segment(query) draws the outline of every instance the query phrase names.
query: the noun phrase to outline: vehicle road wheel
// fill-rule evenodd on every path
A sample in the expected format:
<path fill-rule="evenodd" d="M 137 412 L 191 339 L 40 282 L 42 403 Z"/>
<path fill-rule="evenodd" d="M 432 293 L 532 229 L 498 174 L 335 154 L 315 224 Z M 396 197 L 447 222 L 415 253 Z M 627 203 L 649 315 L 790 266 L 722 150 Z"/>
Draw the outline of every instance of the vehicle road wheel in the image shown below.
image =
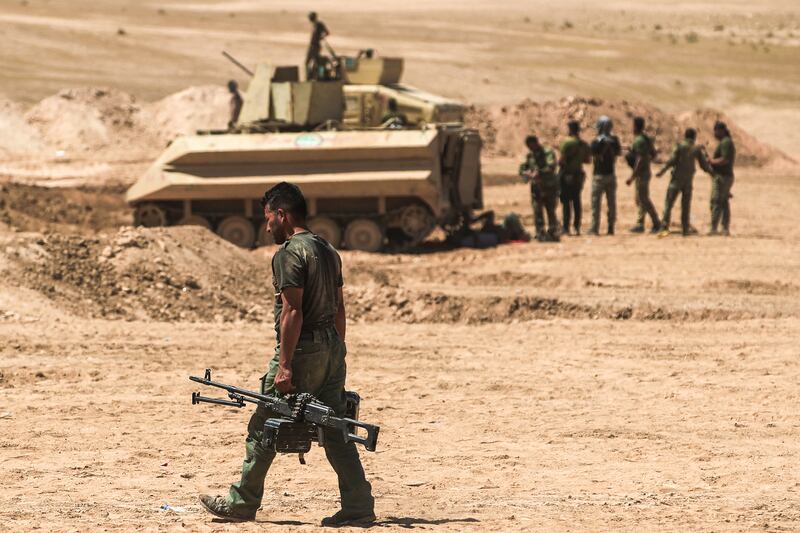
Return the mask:
<path fill-rule="evenodd" d="M 335 248 L 339 247 L 341 243 L 341 229 L 337 222 L 328 217 L 318 216 L 311 219 L 308 223 L 308 227 L 312 233 L 316 234 L 324 239 Z"/>
<path fill-rule="evenodd" d="M 183 218 L 178 222 L 178 225 L 183 225 L 200 226 L 205 228 L 211 230 L 211 225 L 209 221 L 205 217 L 198 215 L 190 215 Z"/>
<path fill-rule="evenodd" d="M 135 211 L 134 222 L 134 226 L 143 226 L 149 228 L 153 227 L 166 226 L 167 222 L 166 214 L 164 210 L 155 204 L 151 203 L 139 205 Z"/>
<path fill-rule="evenodd" d="M 219 225 L 216 233 L 226 240 L 238 246 L 245 248 L 251 248 L 255 241 L 255 230 L 251 222 L 245 218 L 240 216 L 231 216 L 224 219 Z"/>
<path fill-rule="evenodd" d="M 403 231 L 412 241 L 415 245 L 421 242 L 431 233 L 435 226 L 435 220 L 429 209 L 422 205 L 418 204 L 413 204 L 405 207 L 400 214 L 400 226 Z"/>
<path fill-rule="evenodd" d="M 260 226 L 258 232 L 256 243 L 257 246 L 266 246 L 273 245 L 275 242 L 273 237 L 271 233 L 267 231 L 267 223 L 265 220 Z"/>
<path fill-rule="evenodd" d="M 373 220 L 361 218 L 351 221 L 345 230 L 344 241 L 348 249 L 365 251 L 370 252 L 378 252 L 383 246 L 384 234 L 379 224 Z"/>

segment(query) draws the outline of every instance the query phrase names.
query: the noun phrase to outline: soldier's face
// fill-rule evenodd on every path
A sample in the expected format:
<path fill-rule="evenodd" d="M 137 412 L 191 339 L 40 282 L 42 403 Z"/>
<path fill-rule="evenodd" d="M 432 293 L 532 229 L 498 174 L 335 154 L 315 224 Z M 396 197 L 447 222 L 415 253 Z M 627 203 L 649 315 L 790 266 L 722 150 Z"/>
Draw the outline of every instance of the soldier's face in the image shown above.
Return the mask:
<path fill-rule="evenodd" d="M 279 208 L 275 211 L 270 210 L 268 206 L 264 208 L 264 213 L 267 224 L 267 230 L 272 236 L 275 243 L 279 245 L 284 243 L 286 241 L 287 233 L 285 229 L 286 216 L 284 210 Z"/>

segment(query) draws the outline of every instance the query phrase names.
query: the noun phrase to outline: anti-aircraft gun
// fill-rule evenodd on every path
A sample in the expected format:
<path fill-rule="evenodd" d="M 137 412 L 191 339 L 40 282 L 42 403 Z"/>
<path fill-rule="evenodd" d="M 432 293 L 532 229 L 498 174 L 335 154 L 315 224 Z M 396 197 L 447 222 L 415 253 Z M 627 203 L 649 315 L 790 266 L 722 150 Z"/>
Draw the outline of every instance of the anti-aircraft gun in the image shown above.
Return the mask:
<path fill-rule="evenodd" d="M 309 202 L 309 227 L 336 247 L 369 251 L 404 248 L 422 242 L 439 225 L 447 234 L 457 231 L 476 209 L 483 208 L 480 160 L 481 138 L 476 130 L 463 127 L 463 105 L 399 83 L 404 62 L 399 58 L 379 57 L 373 52 L 365 51 L 353 57 L 334 56 L 321 63 L 328 72 L 321 81 L 301 81 L 298 68 L 260 64 L 254 69 L 236 126 L 231 130 L 210 130 L 175 139 L 127 193 L 126 200 L 134 208 L 135 224 L 149 227 L 188 224 L 203 225 L 243 248 L 270 242 L 259 203 L 265 189 L 283 180 L 298 184 Z M 388 128 L 381 124 L 391 98 L 408 120 L 405 128 Z"/>

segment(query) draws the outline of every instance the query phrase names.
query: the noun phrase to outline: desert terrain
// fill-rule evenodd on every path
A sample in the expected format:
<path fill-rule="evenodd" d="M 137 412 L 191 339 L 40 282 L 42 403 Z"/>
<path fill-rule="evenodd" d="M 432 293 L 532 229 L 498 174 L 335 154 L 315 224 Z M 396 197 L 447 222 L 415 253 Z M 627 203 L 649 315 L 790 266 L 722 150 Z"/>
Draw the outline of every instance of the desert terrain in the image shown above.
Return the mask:
<path fill-rule="evenodd" d="M 709 127 L 718 116 L 730 121 L 741 156 L 734 189 L 732 238 L 708 237 L 709 178 L 697 173 L 692 217 L 700 237 L 629 235 L 634 217 L 633 192 L 620 181 L 618 235 L 566 237 L 558 244 L 511 244 L 489 249 L 446 249 L 434 240 L 413 253 L 377 254 L 343 251 L 348 318 L 349 387 L 363 396 L 362 419 L 382 426 L 378 452 L 361 454 L 375 493 L 379 528 L 449 531 L 660 530 L 797 530 L 800 526 L 800 423 L 800 281 L 798 94 L 800 90 L 800 10 L 792 0 L 681 2 L 538 2 L 334 2 L 23 0 L 0 3 L 0 270 L 0 530 L 105 531 L 309 531 L 339 507 L 336 480 L 320 449 L 311 450 L 304 467 L 291 455 L 276 459 L 256 523 L 231 525 L 215 521 L 196 502 L 199 492 L 223 493 L 239 473 L 249 411 L 190 404 L 190 376 L 212 367 L 215 379 L 255 389 L 273 349 L 270 247 L 242 251 L 201 228 L 134 229 L 122 194 L 174 135 L 225 124 L 227 78 L 247 79 L 219 55 L 224 48 L 249 65 L 268 57 L 299 64 L 307 36 L 306 11 L 316 9 L 332 30 L 331 45 L 346 52 L 369 46 L 406 59 L 406 83 L 473 104 L 467 120 L 484 135 L 485 204 L 500 214 L 516 212 L 531 226 L 529 192 L 513 178 L 524 134 L 532 130 L 557 143 L 562 121 L 575 116 L 588 127 L 599 113 L 611 113 L 629 143 L 631 114 L 646 115 L 663 154 L 687 125 L 701 127 L 701 142 L 710 143 Z M 661 213 L 667 179 L 653 179 L 652 198 Z M 584 192 L 584 228 L 590 214 L 588 187 Z"/>

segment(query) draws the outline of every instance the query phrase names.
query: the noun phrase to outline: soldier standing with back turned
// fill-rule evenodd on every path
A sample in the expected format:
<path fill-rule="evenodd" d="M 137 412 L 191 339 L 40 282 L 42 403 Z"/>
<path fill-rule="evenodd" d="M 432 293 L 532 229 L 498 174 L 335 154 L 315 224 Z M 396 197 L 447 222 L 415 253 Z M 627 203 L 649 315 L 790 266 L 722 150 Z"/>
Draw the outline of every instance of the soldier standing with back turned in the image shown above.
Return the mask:
<path fill-rule="evenodd" d="M 589 235 L 599 235 L 600 213 L 602 205 L 602 196 L 606 195 L 607 207 L 608 235 L 614 235 L 614 228 L 616 217 L 616 201 L 617 179 L 615 173 L 616 158 L 621 154 L 621 146 L 618 138 L 612 134 L 613 124 L 612 120 L 606 116 L 601 116 L 597 122 L 598 136 L 592 141 L 591 148 L 593 163 L 593 178 L 591 195 L 592 215 L 592 224 L 589 231 Z"/>
<path fill-rule="evenodd" d="M 343 284 L 341 258 L 332 246 L 323 239 L 309 231 L 306 224 L 307 207 L 305 199 L 297 186 L 283 181 L 266 192 L 262 200 L 267 229 L 280 247 L 272 258 L 273 282 L 275 293 L 275 326 L 277 345 L 267 373 L 261 378 L 261 394 L 278 395 L 292 392 L 312 394 L 322 403 L 334 409 L 337 416 L 345 416 L 346 406 L 345 384 L 346 378 L 345 348 L 346 319 L 342 288 Z M 228 494 L 215 496 L 201 495 L 200 502 L 207 511 L 229 521 L 253 521 L 263 496 L 265 477 L 276 455 L 275 451 L 262 445 L 263 427 L 267 418 L 280 416 L 260 405 L 249 420 L 246 453 L 240 480 L 230 486 Z M 365 525 L 374 521 L 374 500 L 354 442 L 346 443 L 340 432 L 326 428 L 324 439 L 325 454 L 338 477 L 342 509 L 321 522 L 323 526 Z"/>
<path fill-rule="evenodd" d="M 722 226 L 722 235 L 730 236 L 730 206 L 731 190 L 734 180 L 734 167 L 736 151 L 731 135 L 725 123 L 717 121 L 714 126 L 714 135 L 718 143 L 710 163 L 713 170 L 711 197 L 711 229 L 708 235 L 718 235 L 718 227 L 721 220 Z"/>
<path fill-rule="evenodd" d="M 690 213 L 693 188 L 693 180 L 696 169 L 696 163 L 704 170 L 710 173 L 711 169 L 706 159 L 702 146 L 695 146 L 696 130 L 690 128 L 685 131 L 684 140 L 676 144 L 671 156 L 656 176 L 662 176 L 668 169 L 672 168 L 671 179 L 667 189 L 660 236 L 668 236 L 671 217 L 671 212 L 678 195 L 681 194 L 681 221 L 682 235 L 686 236 L 698 233 L 690 225 Z"/>
<path fill-rule="evenodd" d="M 559 173 L 561 192 L 563 234 L 568 236 L 572 216 L 574 212 L 574 220 L 573 225 L 576 235 L 580 235 L 582 212 L 581 195 L 585 180 L 583 164 L 591 162 L 591 154 L 588 144 L 580 138 L 580 123 L 573 120 L 568 122 L 568 138 L 560 145 Z"/>
<path fill-rule="evenodd" d="M 529 151 L 525 161 L 520 165 L 519 174 L 525 183 L 530 183 L 532 206 L 536 231 L 536 239 L 542 242 L 557 242 L 559 238 L 556 205 L 559 195 L 559 181 L 556 171 L 556 158 L 553 150 L 540 144 L 538 138 L 532 134 L 524 139 Z M 547 229 L 546 231 L 543 210 L 547 215 Z"/>
<path fill-rule="evenodd" d="M 636 225 L 629 230 L 634 233 L 644 233 L 645 214 L 649 214 L 652 224 L 651 232 L 656 233 L 660 230 L 661 226 L 656 210 L 650 198 L 651 161 L 655 154 L 654 142 L 644 133 L 645 121 L 643 117 L 635 117 L 633 121 L 633 128 L 635 137 L 631 147 L 633 164 L 632 169 L 632 177 L 625 181 L 627 186 L 635 181 L 635 198 L 638 211 Z"/>

